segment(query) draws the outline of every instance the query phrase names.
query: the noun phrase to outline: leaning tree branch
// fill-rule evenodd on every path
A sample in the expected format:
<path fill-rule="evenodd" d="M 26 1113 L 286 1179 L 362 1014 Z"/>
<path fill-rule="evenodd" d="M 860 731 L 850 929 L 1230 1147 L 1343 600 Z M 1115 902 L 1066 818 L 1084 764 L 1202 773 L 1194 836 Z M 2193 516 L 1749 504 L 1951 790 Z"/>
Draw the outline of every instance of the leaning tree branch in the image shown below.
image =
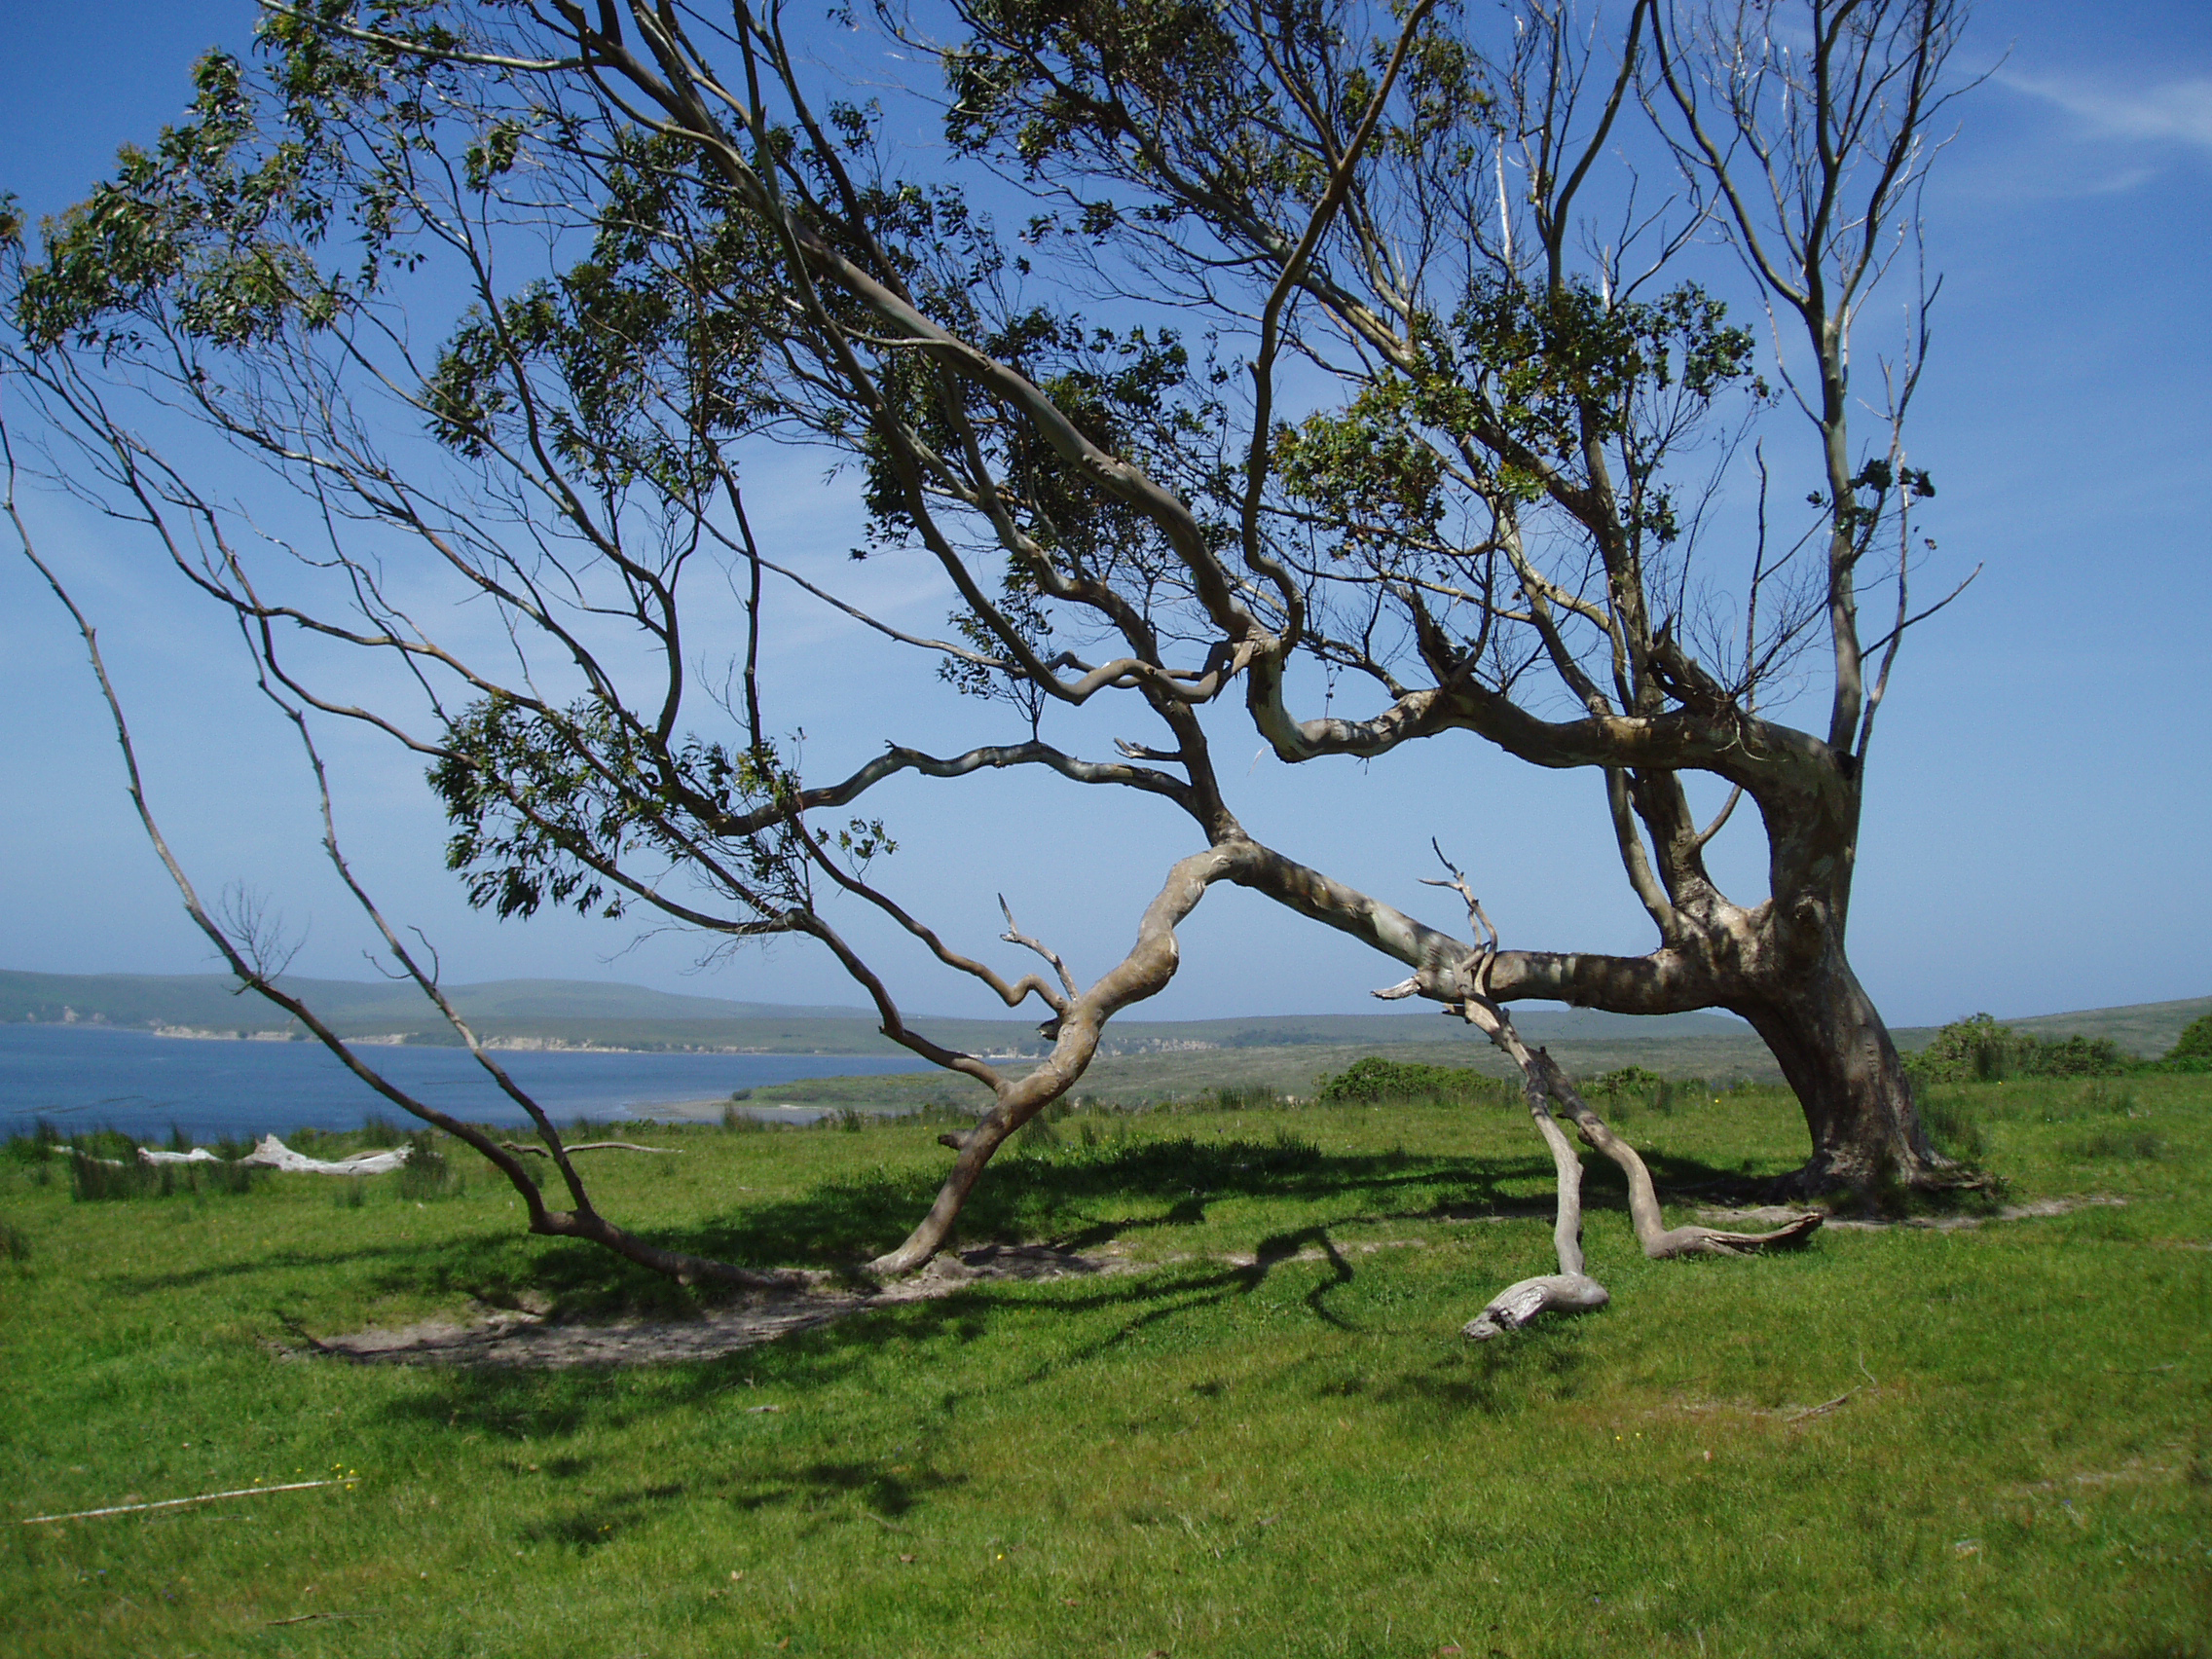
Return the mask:
<path fill-rule="evenodd" d="M 1587 1311 L 1604 1306 L 1610 1298 L 1603 1285 L 1585 1273 L 1579 1230 L 1581 1167 L 1554 1118 L 1567 1116 L 1587 1142 L 1620 1167 L 1627 1178 L 1632 1224 L 1642 1252 L 1654 1261 L 1694 1254 L 1744 1255 L 1763 1247 L 1800 1244 L 1822 1226 L 1823 1216 L 1807 1212 L 1778 1231 L 1758 1235 L 1724 1232 L 1695 1225 L 1668 1228 L 1648 1170 L 1639 1154 L 1597 1116 L 1544 1048 L 1530 1049 L 1519 1035 L 1506 1010 L 1487 992 L 1488 974 L 1497 954 L 1497 934 L 1464 876 L 1437 848 L 1450 879 L 1425 878 L 1424 884 L 1448 888 L 1459 894 L 1481 945 L 1466 957 L 1461 974 L 1470 988 L 1455 1010 L 1492 1041 L 1520 1070 L 1532 1118 L 1553 1156 L 1557 1179 L 1555 1240 L 1561 1272 L 1518 1281 L 1494 1298 L 1462 1333 L 1479 1342 L 1521 1327 L 1544 1311 Z M 1391 1001 L 1418 993 L 1420 988 L 1418 977 L 1374 993 Z"/>

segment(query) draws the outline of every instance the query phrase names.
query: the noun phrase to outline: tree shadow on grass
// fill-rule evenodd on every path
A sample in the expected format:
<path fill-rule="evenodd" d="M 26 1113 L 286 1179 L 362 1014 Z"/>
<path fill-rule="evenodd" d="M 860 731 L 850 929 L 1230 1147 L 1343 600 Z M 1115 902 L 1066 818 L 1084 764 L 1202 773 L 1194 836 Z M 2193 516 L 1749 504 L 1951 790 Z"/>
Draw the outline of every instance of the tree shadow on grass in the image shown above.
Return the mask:
<path fill-rule="evenodd" d="M 992 1165 L 961 1213 L 960 1235 L 975 1240 L 1052 1239 L 1083 1249 L 1131 1232 L 1198 1225 L 1210 1203 L 1229 1198 L 1342 1204 L 1355 1194 L 1370 1194 L 1381 1214 L 1430 1214 L 1434 1201 L 1411 1211 L 1387 1203 L 1389 1194 L 1411 1187 L 1452 1189 L 1452 1203 L 1477 1207 L 1513 1203 L 1510 1188 L 1549 1176 L 1549 1161 L 1535 1157 L 1481 1161 L 1401 1154 L 1327 1154 L 1299 1142 L 1203 1141 L 1176 1138 L 1010 1159 Z M 726 1259 L 759 1263 L 779 1261 L 860 1262 L 897 1241 L 928 1208 L 939 1183 L 926 1171 L 827 1182 L 803 1196 L 749 1206 L 700 1228 L 694 1248 L 710 1248 Z"/>
<path fill-rule="evenodd" d="M 1343 1225 L 1353 1202 L 1360 1220 L 1403 1220 L 1550 1215 L 1552 1163 L 1541 1155 L 1478 1158 L 1402 1154 L 1325 1154 L 1304 1142 L 1203 1141 L 1177 1138 L 1005 1160 L 989 1169 L 961 1214 L 960 1234 L 977 1241 L 1052 1240 L 1085 1249 L 1131 1233 L 1198 1225 L 1212 1202 L 1235 1198 L 1327 1204 Z M 803 1196 L 757 1204 L 719 1217 L 687 1235 L 683 1247 L 749 1264 L 787 1263 L 857 1264 L 901 1238 L 936 1197 L 937 1181 L 925 1171 L 826 1182 Z M 1658 1156 L 1646 1160 L 1662 1189 L 1715 1190 L 1742 1179 L 1736 1171 L 1689 1158 Z M 1584 1175 L 1585 1208 L 1626 1210 L 1626 1185 L 1613 1165 L 1593 1158 Z"/>
<path fill-rule="evenodd" d="M 1051 1155 L 1011 1157 L 988 1171 L 961 1216 L 960 1235 L 970 1243 L 1046 1240 L 1078 1252 L 1147 1233 L 1162 1239 L 1205 1223 L 1207 1206 L 1230 1198 L 1312 1206 L 1322 1214 L 1264 1239 L 1237 1282 L 1256 1283 L 1275 1261 L 1323 1244 L 1329 1231 L 1350 1225 L 1549 1217 L 1552 1165 L 1542 1157 L 1433 1157 L 1401 1153 L 1327 1154 L 1300 1141 L 1200 1141 L 1186 1137 L 1059 1149 Z M 543 1298 L 557 1318 L 693 1318 L 728 1294 L 711 1286 L 682 1286 L 587 1244 L 488 1231 L 409 1248 L 385 1245 L 358 1254 L 376 1261 L 374 1290 L 392 1296 L 471 1296 L 492 1307 L 517 1307 L 528 1297 Z M 802 1194 L 746 1205 L 684 1227 L 639 1230 L 655 1244 L 750 1267 L 809 1266 L 848 1273 L 904 1235 L 937 1194 L 934 1171 L 875 1171 L 823 1182 Z M 1710 1190 L 1738 1179 L 1736 1172 L 1690 1159 L 1659 1156 L 1650 1161 L 1663 1187 Z M 1592 1159 L 1585 1174 L 1585 1211 L 1626 1210 L 1626 1186 L 1610 1164 Z"/>
<path fill-rule="evenodd" d="M 1475 1218 L 1538 1218 L 1550 1215 L 1551 1164 L 1543 1158 L 1327 1153 L 1296 1139 L 1206 1141 L 1184 1137 L 1060 1147 L 1048 1155 L 1011 1157 L 989 1171 L 962 1217 L 961 1232 L 970 1242 L 1048 1239 L 1079 1252 L 1144 1233 L 1163 1241 L 1205 1222 L 1207 1205 L 1234 1198 L 1307 1207 L 1307 1215 L 1279 1218 L 1247 1263 L 1217 1264 L 1201 1296 L 1252 1290 L 1276 1267 L 1310 1248 L 1333 1263 L 1333 1273 L 1307 1298 L 1317 1318 L 1342 1324 L 1324 1299 L 1352 1275 L 1329 1235 L 1347 1226 Z M 699 1317 L 726 1295 L 712 1287 L 684 1286 L 581 1242 L 535 1238 L 505 1224 L 434 1240 L 380 1241 L 339 1251 L 285 1251 L 183 1272 L 117 1277 L 115 1287 L 155 1295 L 254 1272 L 314 1271 L 358 1273 L 370 1298 L 473 1298 L 487 1309 L 524 1307 L 573 1321 L 622 1316 L 678 1321 Z M 801 1194 L 744 1206 L 685 1227 L 640 1230 L 655 1243 L 747 1266 L 806 1265 L 849 1271 L 903 1235 L 936 1194 L 934 1171 L 878 1171 L 824 1182 Z M 1739 1176 L 1690 1158 L 1653 1157 L 1663 1187 L 1711 1190 Z M 1626 1190 L 1613 1166 L 1593 1158 L 1585 1175 L 1586 1210 L 1624 1210 Z M 932 1306 L 950 1309 L 970 1304 L 957 1296 Z"/>
<path fill-rule="evenodd" d="M 817 1460 L 788 1466 L 694 1473 L 682 1481 L 633 1485 L 616 1491 L 583 1494 L 552 1493 L 543 1513 L 518 1527 L 514 1536 L 527 1543 L 555 1544 L 586 1555 L 685 1506 L 714 1505 L 746 1514 L 793 1509 L 816 1512 L 823 1520 L 869 1526 L 892 1537 L 915 1535 L 915 1526 L 932 1498 L 970 1485 L 966 1474 L 896 1469 L 884 1462 Z"/>

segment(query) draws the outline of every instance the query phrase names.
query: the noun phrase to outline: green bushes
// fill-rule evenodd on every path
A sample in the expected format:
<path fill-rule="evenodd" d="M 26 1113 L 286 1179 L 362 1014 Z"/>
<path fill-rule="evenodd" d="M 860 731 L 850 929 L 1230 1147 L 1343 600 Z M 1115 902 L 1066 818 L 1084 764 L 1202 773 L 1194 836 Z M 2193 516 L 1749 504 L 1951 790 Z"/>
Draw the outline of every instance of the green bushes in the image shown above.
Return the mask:
<path fill-rule="evenodd" d="M 1647 1095 L 1669 1088 L 1668 1080 L 1639 1065 L 1634 1064 L 1608 1072 L 1601 1073 L 1579 1083 L 1578 1088 L 1587 1100 L 1609 1099 L 1623 1094 Z"/>
<path fill-rule="evenodd" d="M 2212 1065 L 2212 1012 L 2208 1012 L 2185 1027 L 2176 1043 L 2164 1057 L 2168 1063 L 2194 1061 Z"/>
<path fill-rule="evenodd" d="M 1985 1013 L 1945 1025 L 1926 1048 L 1905 1060 L 1917 1084 L 1994 1082 L 2015 1077 L 2086 1077 L 2121 1075 L 2129 1062 L 2111 1039 L 2073 1035 L 2053 1042 L 2016 1033 Z"/>
<path fill-rule="evenodd" d="M 1404 1103 L 1463 1104 L 1488 1103 L 1517 1093 L 1516 1086 L 1487 1077 L 1469 1068 L 1453 1068 L 1368 1055 L 1341 1073 L 1319 1079 L 1315 1099 L 1322 1104 L 1364 1104 Z"/>
<path fill-rule="evenodd" d="M 1338 1074 L 1318 1079 L 1315 1102 L 1325 1105 L 1359 1104 L 1518 1105 L 1523 1097 L 1519 1079 L 1493 1079 L 1474 1070 L 1369 1056 Z M 1661 1115 L 1671 1115 L 1677 1105 L 1714 1097 L 1718 1091 L 1704 1078 L 1671 1079 L 1634 1064 L 1578 1081 L 1577 1088 L 1587 1100 L 1616 1114 L 1646 1108 Z M 1222 1105 L 1236 1104 L 1226 1089 L 1218 1091 Z"/>

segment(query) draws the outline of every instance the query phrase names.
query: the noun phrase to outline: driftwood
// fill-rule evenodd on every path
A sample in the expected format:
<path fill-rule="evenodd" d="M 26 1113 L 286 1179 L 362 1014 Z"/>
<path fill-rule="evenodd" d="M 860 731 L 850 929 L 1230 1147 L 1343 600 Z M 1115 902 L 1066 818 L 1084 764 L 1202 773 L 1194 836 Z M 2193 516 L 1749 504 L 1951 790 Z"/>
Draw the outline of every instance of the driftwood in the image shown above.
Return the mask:
<path fill-rule="evenodd" d="M 345 1176 L 363 1176 L 396 1171 L 407 1161 L 412 1149 L 405 1145 L 381 1151 L 359 1153 L 342 1161 L 329 1161 L 313 1159 L 290 1149 L 273 1134 L 263 1136 L 252 1151 L 237 1161 L 242 1166 L 267 1167 L 283 1172 Z"/>
<path fill-rule="evenodd" d="M 275 1134 L 265 1135 L 250 1152 L 235 1161 L 239 1167 L 267 1167 L 280 1172 L 350 1176 L 362 1176 L 393 1172 L 406 1163 L 413 1148 L 406 1146 L 355 1154 L 339 1161 L 313 1160 L 287 1147 Z M 230 1162 L 206 1148 L 196 1147 L 185 1152 L 140 1146 L 136 1150 L 137 1162 L 151 1166 Z M 92 1162 L 115 1168 L 127 1167 L 124 1160 L 99 1158 L 65 1144 L 56 1149 Z"/>
<path fill-rule="evenodd" d="M 1609 1294 L 1603 1284 L 1585 1273 L 1581 1235 L 1581 1162 L 1552 1115 L 1546 1089 L 1534 1068 L 1525 1067 L 1526 1093 L 1532 1119 L 1554 1159 L 1556 1199 L 1554 1240 L 1560 1272 L 1525 1279 L 1502 1290 L 1461 1333 L 1470 1340 L 1484 1341 L 1525 1325 L 1545 1311 L 1592 1311 L 1608 1304 Z M 1502 1012 L 1492 1005 L 1497 1020 L 1492 1039 L 1508 1052 L 1528 1053 Z M 1483 1021 L 1471 1013 L 1465 1016 L 1480 1026 Z"/>
<path fill-rule="evenodd" d="M 611 1150 L 659 1155 L 679 1155 L 683 1149 L 678 1148 L 658 1148 L 618 1141 L 595 1142 L 564 1145 L 564 1151 L 571 1154 L 607 1150 Z M 542 1147 L 511 1141 L 502 1141 L 501 1145 L 510 1152 L 549 1159 L 551 1154 Z"/>
<path fill-rule="evenodd" d="M 137 1150 L 137 1157 L 140 1162 L 151 1165 L 203 1163 L 207 1162 L 219 1163 L 229 1161 L 204 1148 L 194 1147 L 188 1153 L 140 1146 Z"/>
<path fill-rule="evenodd" d="M 261 1496 L 273 1493 L 352 1484 L 350 1477 L 259 1486 L 147 1502 L 131 1502 L 80 1511 L 24 1518 L 19 1524 L 27 1526 L 105 1517 L 114 1515 L 166 1509 L 225 1499 Z"/>

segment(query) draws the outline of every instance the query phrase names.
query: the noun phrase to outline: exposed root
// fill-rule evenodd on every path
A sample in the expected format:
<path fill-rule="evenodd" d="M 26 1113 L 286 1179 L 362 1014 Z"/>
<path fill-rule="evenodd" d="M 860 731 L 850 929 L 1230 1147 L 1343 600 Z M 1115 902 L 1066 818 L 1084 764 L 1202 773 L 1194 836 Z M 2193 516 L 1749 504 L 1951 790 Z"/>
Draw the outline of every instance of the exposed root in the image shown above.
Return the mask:
<path fill-rule="evenodd" d="M 1901 1177 L 1897 1171 L 1843 1167 L 1831 1160 L 1817 1156 L 1796 1169 L 1767 1181 L 1759 1188 L 1760 1196 L 1776 1202 L 1832 1199 L 1838 1194 L 1863 1198 L 1889 1186 L 1906 1193 L 1930 1196 L 1964 1195 L 1992 1192 L 2000 1183 L 1994 1174 L 1931 1151 Z"/>

